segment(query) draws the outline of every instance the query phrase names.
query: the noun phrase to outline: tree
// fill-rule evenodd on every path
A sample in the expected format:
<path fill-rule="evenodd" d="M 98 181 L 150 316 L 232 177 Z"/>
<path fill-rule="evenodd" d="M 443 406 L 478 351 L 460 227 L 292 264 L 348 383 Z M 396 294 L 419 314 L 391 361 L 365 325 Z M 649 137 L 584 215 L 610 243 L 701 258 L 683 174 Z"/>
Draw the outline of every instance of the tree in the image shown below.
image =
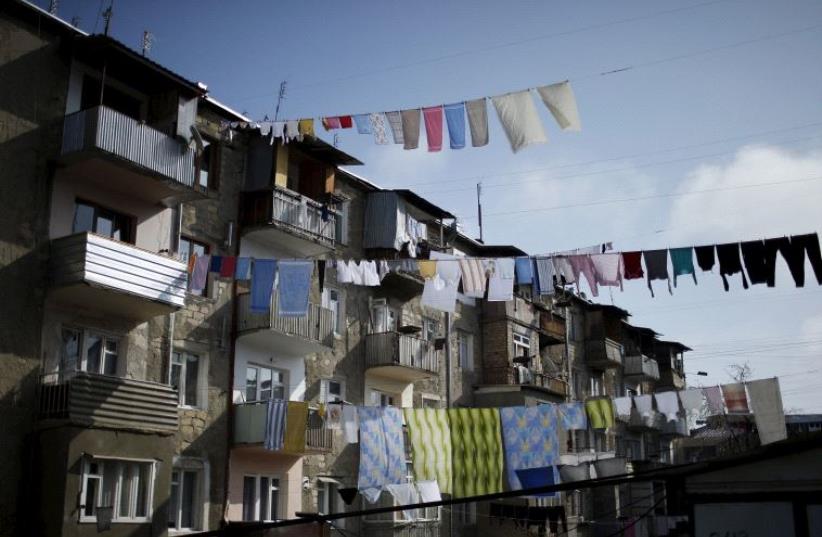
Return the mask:
<path fill-rule="evenodd" d="M 739 383 L 749 381 L 753 375 L 753 370 L 748 361 L 743 364 L 734 364 L 726 368 L 726 372 L 734 381 Z"/>

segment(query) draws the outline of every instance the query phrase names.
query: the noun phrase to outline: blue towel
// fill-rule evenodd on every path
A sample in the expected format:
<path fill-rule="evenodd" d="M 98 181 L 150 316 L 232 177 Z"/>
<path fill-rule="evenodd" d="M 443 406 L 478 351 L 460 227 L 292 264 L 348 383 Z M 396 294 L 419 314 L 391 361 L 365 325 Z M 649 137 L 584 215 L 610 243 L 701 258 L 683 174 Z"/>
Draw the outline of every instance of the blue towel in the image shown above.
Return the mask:
<path fill-rule="evenodd" d="M 451 149 L 461 149 L 465 147 L 465 106 L 463 102 L 444 106 L 445 115 L 448 128 Z"/>
<path fill-rule="evenodd" d="M 284 445 L 284 438 L 286 426 L 287 406 L 287 401 L 281 400 L 269 400 L 267 404 L 264 438 L 264 445 L 265 449 L 277 451 L 282 450 Z"/>
<path fill-rule="evenodd" d="M 515 261 L 516 284 L 521 285 L 533 284 L 533 267 L 530 257 L 518 257 Z"/>
<path fill-rule="evenodd" d="M 251 262 L 251 258 L 247 257 L 239 257 L 236 262 L 235 271 L 235 280 L 246 280 L 250 279 Z"/>
<path fill-rule="evenodd" d="M 222 256 L 211 255 L 211 260 L 209 272 L 220 272 L 222 265 Z"/>
<path fill-rule="evenodd" d="M 360 114 L 352 116 L 356 125 L 357 130 L 359 134 L 371 134 L 372 132 L 369 114 Z"/>
<path fill-rule="evenodd" d="M 255 259 L 253 267 L 251 283 L 251 300 L 250 309 L 252 313 L 265 313 L 270 310 L 271 300 L 277 265 L 276 260 Z"/>
<path fill-rule="evenodd" d="M 279 266 L 279 285 L 278 292 L 279 300 L 278 304 L 279 316 L 288 317 L 306 317 L 308 313 L 309 298 L 311 278 L 314 266 L 314 261 L 280 261 Z"/>
<path fill-rule="evenodd" d="M 535 488 L 545 486 L 554 485 L 559 483 L 559 477 L 555 466 L 546 466 L 544 467 L 515 470 L 523 489 Z M 533 497 L 556 497 L 556 492 L 534 494 Z"/>

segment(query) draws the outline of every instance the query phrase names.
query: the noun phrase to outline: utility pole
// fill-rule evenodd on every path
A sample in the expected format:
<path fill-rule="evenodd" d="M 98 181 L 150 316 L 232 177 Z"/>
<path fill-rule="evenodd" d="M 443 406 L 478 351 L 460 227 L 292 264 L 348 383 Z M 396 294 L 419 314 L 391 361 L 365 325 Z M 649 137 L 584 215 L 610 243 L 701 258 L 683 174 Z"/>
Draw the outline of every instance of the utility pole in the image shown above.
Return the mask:
<path fill-rule="evenodd" d="M 479 242 L 483 243 L 483 225 L 482 216 L 481 193 L 481 182 L 477 182 L 477 205 L 478 213 L 479 235 Z"/>
<path fill-rule="evenodd" d="M 283 101 L 286 95 L 287 82 L 285 80 L 281 82 L 278 93 L 278 98 L 274 117 L 274 121 L 277 121 L 279 118 L 279 113 L 282 101 Z"/>
<path fill-rule="evenodd" d="M 146 57 L 148 52 L 151 48 L 154 37 L 148 30 L 144 30 L 143 34 L 142 43 L 142 57 Z"/>
<path fill-rule="evenodd" d="M 59 4 L 59 0 L 50 0 L 49 5 L 48 12 L 53 15 L 57 15 Z"/>
<path fill-rule="evenodd" d="M 105 21 L 104 31 L 104 35 L 107 36 L 109 35 L 110 25 L 113 14 L 113 8 L 114 0 L 111 0 L 109 6 L 103 13 L 103 17 Z"/>

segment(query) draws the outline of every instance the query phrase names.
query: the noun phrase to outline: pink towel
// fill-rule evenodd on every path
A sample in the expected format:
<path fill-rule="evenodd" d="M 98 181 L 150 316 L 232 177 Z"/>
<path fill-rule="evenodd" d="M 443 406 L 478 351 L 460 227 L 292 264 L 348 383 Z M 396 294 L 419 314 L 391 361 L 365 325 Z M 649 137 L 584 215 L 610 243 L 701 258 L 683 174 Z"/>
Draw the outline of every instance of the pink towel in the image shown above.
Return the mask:
<path fill-rule="evenodd" d="M 713 386 L 711 387 L 702 388 L 702 392 L 705 397 L 709 411 L 716 415 L 724 413 L 724 405 L 721 390 L 719 386 Z"/>
<path fill-rule="evenodd" d="M 618 286 L 622 291 L 623 287 L 623 276 L 622 255 L 619 253 L 605 253 L 603 254 L 591 254 L 591 259 L 594 269 L 595 277 L 598 285 L 607 286 Z"/>
<path fill-rule="evenodd" d="M 579 293 L 579 275 L 583 274 L 587 281 L 593 297 L 598 297 L 598 289 L 594 266 L 590 255 L 577 255 L 567 256 L 574 274 L 574 278 L 577 286 L 577 290 Z"/>
<path fill-rule="evenodd" d="M 441 151 L 442 147 L 443 125 L 443 113 L 442 106 L 423 108 L 424 119 L 429 152 L 436 152 Z"/>

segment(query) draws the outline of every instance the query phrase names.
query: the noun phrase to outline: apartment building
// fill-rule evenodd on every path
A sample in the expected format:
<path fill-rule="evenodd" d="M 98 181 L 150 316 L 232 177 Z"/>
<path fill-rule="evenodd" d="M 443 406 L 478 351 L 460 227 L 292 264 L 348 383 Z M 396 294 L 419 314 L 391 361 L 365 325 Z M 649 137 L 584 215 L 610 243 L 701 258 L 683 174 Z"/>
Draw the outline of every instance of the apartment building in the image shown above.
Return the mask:
<path fill-rule="evenodd" d="M 285 145 L 251 126 L 226 136 L 222 123 L 248 120 L 210 97 L 205 86 L 188 80 L 107 37 L 89 36 L 28 3 L 14 0 L 0 7 L 0 155 L 3 199 L 14 199 L 1 216 L 0 265 L 4 314 L 0 329 L 0 402 L 4 455 L 13 462 L 0 469 L 0 534 L 82 535 L 106 529 L 112 535 L 167 535 L 219 528 L 226 523 L 288 519 L 303 511 L 327 513 L 370 507 L 360 499 L 346 507 L 337 491 L 356 486 L 359 448 L 325 427 L 320 413 L 325 402 L 416 407 L 535 405 L 683 388 L 683 344 L 660 340 L 653 330 L 630 325 L 625 309 L 592 303 L 561 288 L 551 297 L 534 296 L 530 287 L 518 287 L 512 302 L 490 302 L 460 294 L 453 314 L 422 306 L 423 281 L 414 270 L 391 271 L 377 288 L 340 283 L 334 262 L 352 259 L 409 262 L 432 255 L 511 257 L 527 254 L 514 246 L 484 244 L 460 233 L 453 214 L 408 190 L 383 188 L 341 167 L 361 164 L 356 158 L 312 136 Z M 325 260 L 324 278 L 315 272 L 307 318 L 280 317 L 276 292 L 266 314 L 251 311 L 248 284 L 211 273 L 204 291 L 193 293 L 187 285 L 187 262 L 194 255 Z M 688 431 L 637 416 L 606 431 L 560 432 L 563 464 L 614 460 L 624 470 L 669 462 L 670 439 Z M 398 513 L 337 522 L 354 533 L 382 537 L 493 534 L 487 505 L 421 510 L 409 520 Z M 648 490 L 615 489 L 563 494 L 542 504 L 565 507 L 578 535 L 597 535 L 597 527 L 584 522 L 630 515 Z M 288 452 L 264 450 L 265 410 L 270 398 L 309 404 L 305 446 Z M 394 503 L 386 492 L 378 505 Z"/>

